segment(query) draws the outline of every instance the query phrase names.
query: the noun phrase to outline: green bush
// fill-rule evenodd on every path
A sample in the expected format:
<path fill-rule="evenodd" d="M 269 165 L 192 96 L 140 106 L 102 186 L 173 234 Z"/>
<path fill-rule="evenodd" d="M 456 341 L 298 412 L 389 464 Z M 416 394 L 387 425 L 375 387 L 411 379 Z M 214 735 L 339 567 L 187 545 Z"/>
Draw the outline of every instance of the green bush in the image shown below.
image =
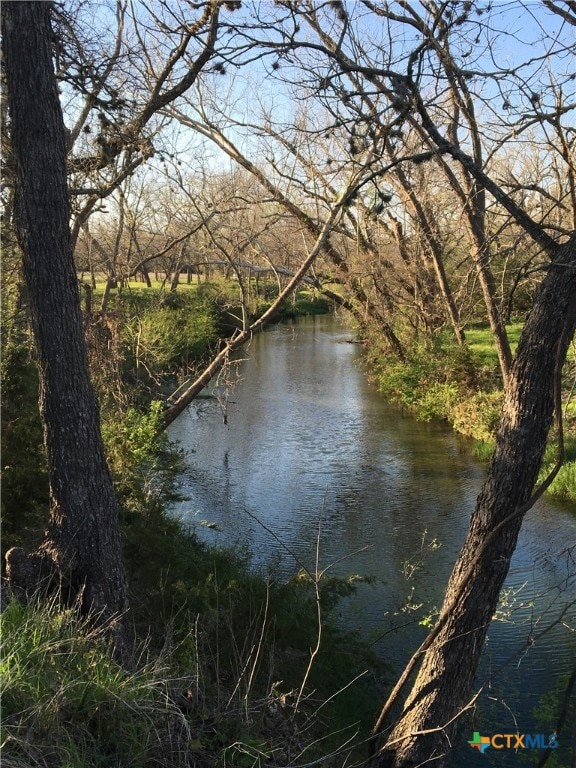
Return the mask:
<path fill-rule="evenodd" d="M 196 302 L 190 302 L 190 306 L 185 309 L 171 306 L 160 306 L 148 309 L 144 314 L 127 319 L 124 333 L 125 343 L 131 350 L 127 361 L 136 368 L 142 367 L 158 376 L 169 373 L 184 365 L 191 365 L 204 357 L 217 338 L 217 326 L 213 310 Z"/>
<path fill-rule="evenodd" d="M 496 430 L 498 425 L 503 395 L 501 391 L 485 393 L 481 392 L 469 394 L 454 407 L 452 423 L 455 430 L 476 440 L 493 446 Z"/>
<path fill-rule="evenodd" d="M 388 400 L 399 405 L 423 420 L 440 419 L 452 423 L 455 409 L 474 378 L 474 372 L 467 350 L 453 346 L 443 347 L 441 336 L 431 344 L 415 346 L 411 351 L 409 360 L 405 362 L 384 363 L 378 374 L 378 384 L 380 390 Z"/>
<path fill-rule="evenodd" d="M 459 385 L 454 382 L 446 383 L 432 382 L 422 393 L 417 402 L 419 417 L 426 421 L 434 419 L 439 419 L 453 423 L 454 411 L 460 397 Z"/>
<path fill-rule="evenodd" d="M 2 427 L 1 431 L 2 479 L 1 509 L 2 529 L 2 551 L 16 545 L 28 547 L 35 544 L 45 522 L 48 506 L 48 481 L 41 423 L 38 408 L 38 374 L 29 340 L 22 339 L 20 346 L 9 344 L 4 347 L 2 358 L 2 407 L 1 411 Z"/>
<path fill-rule="evenodd" d="M 548 492 L 557 498 L 561 499 L 572 500 L 576 499 L 576 437 L 568 435 L 565 439 L 564 462 L 550 487 Z M 539 481 L 542 482 L 547 476 L 555 465 L 557 458 L 557 448 L 555 444 L 551 444 L 547 449 L 542 469 L 540 473 Z"/>
<path fill-rule="evenodd" d="M 572 500 L 576 499 L 576 461 L 568 461 L 563 465 L 549 488 L 549 493 L 556 498 L 561 499 Z"/>
<path fill-rule="evenodd" d="M 162 426 L 163 404 L 159 401 L 153 401 L 147 411 L 142 412 L 132 407 L 120 415 L 114 412 L 107 415 L 102 421 L 102 432 L 107 454 L 107 459 L 114 481 L 119 500 L 127 520 L 131 513 L 147 517 L 151 509 L 164 509 L 166 504 L 177 499 L 178 495 L 175 490 L 178 474 L 182 469 L 180 454 L 170 445 Z"/>

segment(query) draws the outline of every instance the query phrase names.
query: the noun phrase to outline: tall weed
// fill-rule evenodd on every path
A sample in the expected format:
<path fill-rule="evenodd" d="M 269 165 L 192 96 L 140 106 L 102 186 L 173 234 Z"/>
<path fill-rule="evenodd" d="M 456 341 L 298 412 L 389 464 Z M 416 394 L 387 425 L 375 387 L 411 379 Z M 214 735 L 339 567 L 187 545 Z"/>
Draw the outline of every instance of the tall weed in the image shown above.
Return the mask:
<path fill-rule="evenodd" d="M 74 610 L 61 611 L 56 604 L 24 606 L 13 600 L 1 614 L 3 644 L 0 680 L 3 705 L 3 758 L 28 759 L 33 764 L 60 766 L 67 763 L 77 766 L 115 765 L 145 766 L 150 744 L 150 720 L 153 713 L 166 712 L 166 702 L 162 694 L 159 677 L 151 667 L 144 666 L 136 672 L 128 672 L 117 665 L 104 634 L 93 629 L 87 621 L 79 619 Z"/>

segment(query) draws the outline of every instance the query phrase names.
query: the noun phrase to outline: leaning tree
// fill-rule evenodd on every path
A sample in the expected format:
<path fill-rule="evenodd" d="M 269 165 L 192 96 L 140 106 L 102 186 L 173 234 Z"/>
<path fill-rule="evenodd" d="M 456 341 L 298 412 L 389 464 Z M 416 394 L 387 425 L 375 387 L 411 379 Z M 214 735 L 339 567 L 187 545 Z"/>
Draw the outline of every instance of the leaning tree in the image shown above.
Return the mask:
<path fill-rule="evenodd" d="M 570 126 L 576 104 L 573 74 L 575 47 L 571 27 L 576 26 L 573 2 L 544 2 L 538 12 L 548 16 L 539 28 L 553 30 L 525 49 L 525 60 L 512 66 L 507 58 L 506 36 L 498 40 L 498 11 L 489 4 L 457 3 L 385 3 L 363 0 L 357 3 L 278 0 L 273 23 L 270 10 L 258 5 L 254 13 L 267 19 L 266 35 L 256 28 L 246 33 L 277 56 L 270 68 L 270 77 L 306 80 L 312 98 L 321 100 L 337 118 L 338 126 L 348 125 L 352 140 L 366 139 L 386 152 L 390 137 L 417 136 L 424 154 L 417 159 L 434 165 L 450 184 L 454 204 L 460 212 L 497 345 L 506 389 L 495 450 L 471 520 L 468 535 L 450 578 L 437 624 L 415 654 L 386 702 L 374 728 L 374 764 L 382 768 L 410 768 L 431 763 L 445 765 L 455 727 L 472 699 L 474 680 L 486 633 L 497 605 L 526 512 L 546 488 L 562 462 L 561 375 L 568 347 L 576 326 L 575 134 Z M 488 212 L 512 221 L 539 250 L 538 267 L 541 278 L 513 361 L 494 290 L 491 261 L 498 256 L 498 241 L 489 237 Z M 521 154 L 525 142 L 536 143 L 540 153 L 551 158 L 551 167 L 562 170 L 522 185 L 514 173 L 502 173 L 507 161 Z M 560 453 L 553 471 L 540 486 L 536 485 L 554 416 Z M 397 715 L 400 695 L 411 678 L 412 686 Z M 532 9 L 518 3 L 523 14 L 532 15 Z"/>

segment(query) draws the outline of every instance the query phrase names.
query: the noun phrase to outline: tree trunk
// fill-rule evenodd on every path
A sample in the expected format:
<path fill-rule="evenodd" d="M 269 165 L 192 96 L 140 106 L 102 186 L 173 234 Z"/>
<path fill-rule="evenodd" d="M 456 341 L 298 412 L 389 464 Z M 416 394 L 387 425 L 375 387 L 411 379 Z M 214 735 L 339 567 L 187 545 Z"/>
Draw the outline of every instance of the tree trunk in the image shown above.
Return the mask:
<path fill-rule="evenodd" d="M 50 482 L 50 520 L 45 539 L 37 553 L 28 557 L 20 550 L 11 550 L 7 555 L 8 575 L 16 586 L 29 590 L 41 585 L 28 582 L 42 577 L 64 589 L 67 598 L 78 600 L 84 612 L 96 612 L 104 622 L 127 609 L 127 583 L 121 555 L 117 504 L 101 437 L 98 405 L 90 380 L 82 323 L 79 294 L 69 235 L 70 206 L 67 187 L 65 131 L 52 62 L 51 42 L 53 37 L 50 21 L 51 4 L 38 2 L 3 2 L 2 7 L 3 52 L 7 82 L 12 146 L 16 167 L 15 225 L 23 256 L 23 268 L 40 368 L 40 405 Z M 123 638 L 120 628 L 116 637 Z"/>
<path fill-rule="evenodd" d="M 429 761 L 440 767 L 444 765 L 459 714 L 470 700 L 476 671 L 487 630 L 497 605 L 501 587 L 506 577 L 524 515 L 530 505 L 532 490 L 537 480 L 559 391 L 561 370 L 576 324 L 576 234 L 570 241 L 557 248 L 556 256 L 536 295 L 534 306 L 527 320 L 510 373 L 494 455 L 473 515 L 467 539 L 450 578 L 443 607 L 429 647 L 424 651 L 420 670 L 400 716 L 374 761 L 377 768 L 414 768 Z M 389 700 L 375 728 L 376 736 L 383 726 Z"/>
<path fill-rule="evenodd" d="M 182 269 L 180 264 L 178 264 L 175 269 L 173 273 L 170 285 L 170 292 L 175 292 L 179 285 L 180 277 Z"/>
<path fill-rule="evenodd" d="M 479 239 L 471 225 L 470 232 L 473 242 L 471 249 L 472 259 L 475 265 L 477 276 L 481 287 L 490 326 L 494 339 L 504 386 L 506 387 L 512 361 L 512 354 L 505 326 L 502 317 L 500 307 L 495 298 L 495 288 L 493 275 L 489 263 L 489 257 L 484 232 Z"/>

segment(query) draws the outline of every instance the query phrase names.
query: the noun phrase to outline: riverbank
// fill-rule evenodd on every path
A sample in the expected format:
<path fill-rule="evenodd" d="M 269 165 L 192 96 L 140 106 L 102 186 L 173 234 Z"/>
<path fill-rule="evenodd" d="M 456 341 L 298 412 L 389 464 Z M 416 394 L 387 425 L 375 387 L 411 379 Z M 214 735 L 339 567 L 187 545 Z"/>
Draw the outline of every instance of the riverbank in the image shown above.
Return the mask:
<path fill-rule="evenodd" d="M 183 447 L 187 468 L 182 476 L 183 501 L 172 506 L 172 514 L 198 532 L 203 541 L 245 547 L 255 569 L 279 568 L 287 580 L 301 567 L 327 569 L 327 573 L 369 575 L 370 583 L 359 583 L 355 596 L 338 606 L 340 626 L 358 628 L 397 673 L 421 641 L 442 600 L 447 579 L 460 550 L 486 469 L 472 456 L 469 443 L 439 421 L 418 422 L 387 403 L 363 373 L 361 345 L 348 343 L 354 334 L 334 317 L 322 317 L 274 327 L 254 338 L 238 364 L 239 382 L 225 402 L 214 399 L 195 403 L 170 429 L 170 435 Z M 573 634 L 559 624 L 547 633 L 519 663 L 505 664 L 522 649 L 538 616 L 553 621 L 551 596 L 558 596 L 557 608 L 574 597 L 567 544 L 576 538 L 576 519 L 569 505 L 542 499 L 525 520 L 503 593 L 504 602 L 492 627 L 478 684 L 490 681 L 484 690 L 510 706 L 521 728 L 541 732 L 533 713 L 542 698 L 569 669 L 575 652 Z M 497 724 L 509 723 L 511 714 L 482 693 L 476 705 L 474 730 L 466 721 L 454 766 L 471 765 L 466 738 L 475 730 L 491 732 Z M 502 765 L 511 768 L 516 755 Z M 496 680 L 490 671 L 500 669 Z"/>
<path fill-rule="evenodd" d="M 194 360 L 200 366 L 230 308 L 201 293 L 186 298 L 170 297 L 160 304 L 154 295 L 124 297 L 122 308 L 115 299 L 103 323 L 101 318 L 87 318 L 91 360 L 102 403 L 104 439 L 120 505 L 124 561 L 128 575 L 136 652 L 132 670 L 119 667 L 106 636 L 72 610 L 41 599 L 23 605 L 13 599 L 2 613 L 3 659 L 3 763 L 18 766 L 93 768 L 111 764 L 145 768 L 153 764 L 163 768 L 284 765 L 321 759 L 330 754 L 344 765 L 356 748 L 365 754 L 362 742 L 374 720 L 386 671 L 382 661 L 357 634 L 337 626 L 337 602 L 354 591 L 356 581 L 303 571 L 288 580 L 269 573 L 255 573 L 245 552 L 204 545 L 195 534 L 165 514 L 178 495 L 175 485 L 182 470 L 181 457 L 159 429 L 162 407 L 160 400 L 149 402 L 150 392 L 164 379 L 178 375 L 177 365 Z M 8 423 L 2 438 L 13 448 L 3 498 L 4 548 L 20 544 L 32 549 L 40 537 L 49 503 L 35 403 L 37 383 L 31 348 L 22 343 L 4 356 L 5 379 L 11 399 L 9 412 L 20 414 Z M 327 308 L 306 293 L 286 313 Z"/>
<path fill-rule="evenodd" d="M 365 367 L 366 373 L 387 400 L 421 421 L 439 420 L 470 440 L 471 449 L 478 458 L 486 461 L 493 451 L 503 394 L 496 350 L 490 331 L 486 326 L 476 325 L 466 331 L 466 346 L 457 346 L 447 332 L 419 344 L 412 344 L 407 361 L 397 361 L 384 352 L 378 335 L 369 336 L 366 345 Z M 563 500 L 576 502 L 576 401 L 573 397 L 576 351 L 572 348 L 565 369 L 563 397 L 564 463 L 547 492 L 550 496 Z M 557 444 L 553 432 L 541 473 L 542 480 L 552 470 L 557 458 Z M 522 324 L 516 323 L 507 327 L 512 350 L 516 348 L 522 328 Z"/>

